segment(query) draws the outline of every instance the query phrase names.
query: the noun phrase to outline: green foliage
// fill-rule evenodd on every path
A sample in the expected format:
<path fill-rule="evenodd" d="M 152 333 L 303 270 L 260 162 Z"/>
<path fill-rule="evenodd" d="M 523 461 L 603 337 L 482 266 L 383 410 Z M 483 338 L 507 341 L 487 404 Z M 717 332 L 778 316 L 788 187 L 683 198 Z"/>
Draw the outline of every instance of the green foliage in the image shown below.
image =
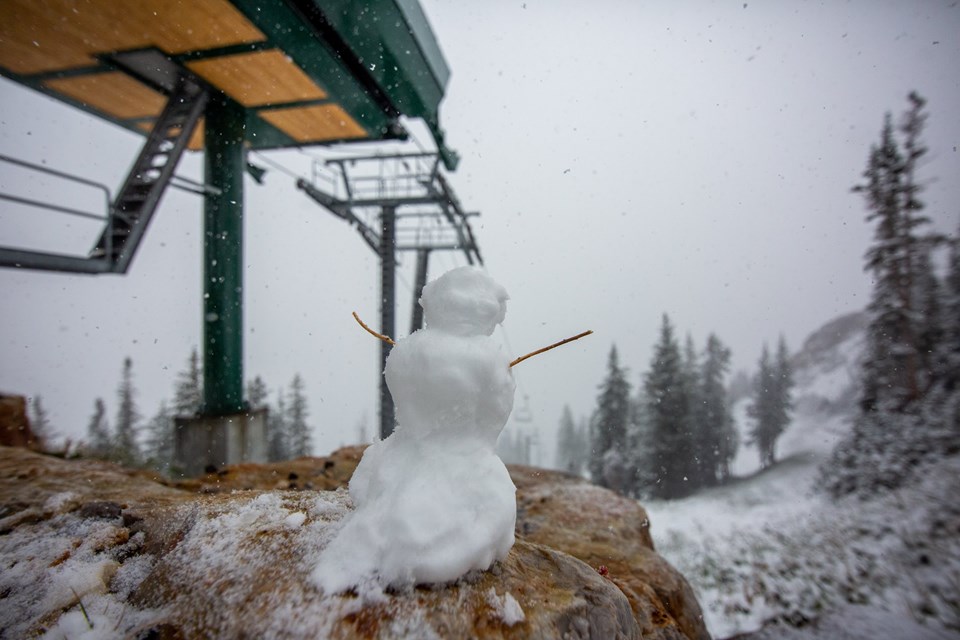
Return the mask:
<path fill-rule="evenodd" d="M 187 368 L 179 373 L 175 385 L 173 409 L 176 415 L 182 417 L 196 416 L 201 407 L 203 390 L 202 386 L 201 371 L 197 349 L 193 348 L 187 362 Z"/>
<path fill-rule="evenodd" d="M 764 345 L 759 364 L 759 370 L 754 382 L 754 391 L 752 404 L 748 408 L 748 415 L 752 420 L 752 425 L 749 433 L 750 443 L 757 446 L 760 456 L 761 468 L 767 468 L 775 462 L 775 448 L 777 440 L 789 424 L 792 407 L 792 392 L 793 382 L 789 356 L 785 341 L 781 335 L 775 361 L 771 361 L 768 348 Z"/>
<path fill-rule="evenodd" d="M 157 412 L 146 425 L 146 437 L 144 445 L 145 464 L 149 467 L 153 468 L 162 473 L 168 474 L 173 463 L 174 451 L 174 439 L 175 427 L 174 418 L 165 401 L 161 401 Z"/>
<path fill-rule="evenodd" d="M 311 430 L 306 421 L 309 414 L 306 398 L 304 394 L 304 384 L 302 378 L 298 372 L 294 377 L 291 383 L 290 392 L 289 417 L 288 421 L 290 454 L 294 457 L 308 456 L 312 454 L 312 445 Z"/>
<path fill-rule="evenodd" d="M 864 391 L 852 431 L 836 448 L 822 470 L 820 485 L 835 497 L 851 493 L 864 496 L 897 488 L 934 461 L 960 451 L 960 433 L 958 373 L 960 362 L 960 262 L 957 252 L 958 238 L 952 239 L 946 278 L 941 282 L 934 269 L 934 251 L 947 241 L 944 237 L 924 230 L 930 221 L 920 213 L 924 206 L 919 198 L 922 188 L 916 177 L 917 161 L 927 152 L 920 139 L 926 117 L 923 111 L 925 101 L 914 92 L 896 138 L 889 114 L 885 117 L 880 144 L 871 149 L 864 183 L 853 190 L 865 194 L 869 222 L 875 222 L 874 242 L 866 255 L 866 269 L 873 274 L 874 286 L 869 307 L 870 321 L 861 378 Z"/>
<path fill-rule="evenodd" d="M 87 431 L 87 441 L 86 450 L 88 454 L 94 457 L 105 458 L 109 457 L 112 450 L 112 437 L 109 425 L 106 416 L 106 407 L 102 397 L 95 400 L 95 410 L 89 421 Z"/>
<path fill-rule="evenodd" d="M 699 480 L 703 485 L 710 486 L 723 482 L 731 476 L 729 466 L 736 454 L 739 444 L 739 439 L 728 404 L 725 378 L 730 366 L 731 352 L 713 333 L 708 338 L 699 379 L 699 390 L 695 420 L 697 427 L 700 467 Z"/>
<path fill-rule="evenodd" d="M 627 471 L 624 459 L 614 459 L 625 451 L 627 440 L 627 431 L 630 413 L 629 386 L 626 377 L 626 370 L 620 367 L 616 345 L 611 348 L 608 360 L 607 375 L 600 387 L 596 411 L 593 416 L 590 429 L 591 451 L 589 470 L 593 481 L 601 486 L 624 492 L 629 488 L 629 479 L 623 476 Z"/>
<path fill-rule="evenodd" d="M 137 437 L 141 416 L 136 406 L 132 372 L 132 361 L 128 356 L 124 361 L 121 382 L 118 388 L 118 406 L 113 446 L 114 452 L 112 457 L 123 464 L 130 466 L 135 466 L 139 464 L 141 456 L 137 441 Z"/>
<path fill-rule="evenodd" d="M 697 450 L 693 425 L 693 404 L 691 376 L 696 362 L 683 362 L 669 317 L 664 313 L 659 341 L 655 346 L 650 368 L 644 378 L 645 410 L 649 443 L 646 459 L 646 465 L 655 482 L 646 488 L 653 497 L 671 499 L 686 496 L 695 489 L 698 475 Z M 693 349 L 688 349 L 688 356 L 692 353 Z"/>

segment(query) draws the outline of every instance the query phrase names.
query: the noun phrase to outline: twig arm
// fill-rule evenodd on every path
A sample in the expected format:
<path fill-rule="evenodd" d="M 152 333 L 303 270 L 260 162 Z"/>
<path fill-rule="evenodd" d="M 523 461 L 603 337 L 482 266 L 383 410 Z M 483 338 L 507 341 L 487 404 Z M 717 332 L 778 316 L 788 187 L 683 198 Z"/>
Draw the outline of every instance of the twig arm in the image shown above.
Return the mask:
<path fill-rule="evenodd" d="M 584 337 L 593 333 L 592 330 L 587 330 L 579 334 L 562 340 L 517 358 L 511 362 L 509 366 L 512 367 L 527 359 L 555 348 Z"/>
<path fill-rule="evenodd" d="M 393 346 L 396 344 L 394 340 L 387 336 L 379 333 L 373 330 L 361 320 L 355 310 L 352 314 L 354 318 L 361 327 L 369 333 L 374 336 Z"/>

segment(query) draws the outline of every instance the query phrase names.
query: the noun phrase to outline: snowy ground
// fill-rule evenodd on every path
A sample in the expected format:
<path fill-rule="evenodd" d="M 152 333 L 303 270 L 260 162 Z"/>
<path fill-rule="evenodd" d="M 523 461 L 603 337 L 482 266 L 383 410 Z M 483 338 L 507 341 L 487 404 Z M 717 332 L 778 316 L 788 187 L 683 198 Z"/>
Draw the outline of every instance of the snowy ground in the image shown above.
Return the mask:
<path fill-rule="evenodd" d="M 710 632 L 718 639 L 767 627 L 757 638 L 872 638 L 876 639 L 929 638 L 960 638 L 960 500 L 960 457 L 942 461 L 916 484 L 869 503 L 851 499 L 835 504 L 811 490 L 821 456 L 810 451 L 795 454 L 774 468 L 678 502 L 646 501 L 657 549 L 683 573 L 696 589 Z"/>

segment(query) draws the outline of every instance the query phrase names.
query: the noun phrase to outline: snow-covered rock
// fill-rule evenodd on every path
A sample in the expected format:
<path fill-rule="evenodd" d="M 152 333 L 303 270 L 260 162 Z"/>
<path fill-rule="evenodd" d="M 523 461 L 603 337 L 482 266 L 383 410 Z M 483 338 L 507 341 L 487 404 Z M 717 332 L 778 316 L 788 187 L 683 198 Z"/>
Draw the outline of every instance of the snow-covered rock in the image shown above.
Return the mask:
<path fill-rule="evenodd" d="M 65 460 L 0 446 L 0 599 L 0 638 L 18 638 L 47 633 L 49 638 L 239 638 L 520 638 L 704 638 L 703 633 L 687 633 L 677 619 L 697 613 L 695 600 L 678 609 L 677 584 L 686 584 L 675 571 L 658 579 L 647 566 L 669 567 L 650 550 L 642 508 L 609 492 L 557 473 L 513 469 L 524 509 L 516 545 L 489 571 L 477 571 L 449 584 L 386 591 L 370 582 L 347 594 L 329 595 L 308 580 L 321 553 L 352 506 L 347 492 L 272 488 L 280 481 L 300 486 L 325 481 L 334 470 L 356 462 L 358 450 L 258 468 L 248 464 L 222 469 L 192 486 L 196 493 L 153 482 L 149 475 L 98 462 Z M 637 546 L 646 548 L 647 565 L 626 562 Z M 614 549 L 613 539 L 620 537 L 629 554 Z M 552 531 L 555 547 L 540 543 Z M 608 565 L 607 577 L 598 572 L 599 563 Z"/>

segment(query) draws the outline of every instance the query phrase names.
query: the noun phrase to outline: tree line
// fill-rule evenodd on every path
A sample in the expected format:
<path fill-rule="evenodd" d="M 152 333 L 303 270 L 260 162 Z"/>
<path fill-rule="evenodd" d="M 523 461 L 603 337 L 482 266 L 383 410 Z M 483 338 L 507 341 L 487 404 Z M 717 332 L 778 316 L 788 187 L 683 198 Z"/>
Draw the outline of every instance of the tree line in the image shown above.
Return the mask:
<path fill-rule="evenodd" d="M 185 369 L 178 373 L 174 385 L 172 402 L 163 399 L 155 415 L 145 421 L 137 405 L 131 357 L 124 358 L 121 380 L 116 393 L 117 409 L 112 426 L 107 415 L 107 406 L 103 398 L 97 398 L 87 428 L 87 438 L 81 449 L 84 455 L 110 460 L 129 466 L 149 467 L 168 474 L 177 472 L 174 456 L 176 419 L 195 417 L 200 414 L 203 398 L 202 373 L 198 354 L 195 348 L 189 356 Z M 274 404 L 269 401 L 269 387 L 259 375 L 246 384 L 246 404 L 249 411 L 267 409 L 268 460 L 276 461 L 312 455 L 311 428 L 308 422 L 309 412 L 302 375 L 297 373 L 287 389 L 277 388 Z"/>
<path fill-rule="evenodd" d="M 821 485 L 834 496 L 852 493 L 866 495 L 899 487 L 929 462 L 960 451 L 960 229 L 953 238 L 933 231 L 921 197 L 924 185 L 918 174 L 928 150 L 921 138 L 927 119 L 925 99 L 915 92 L 908 95 L 909 106 L 896 126 L 890 113 L 885 115 L 878 143 L 871 146 L 863 179 L 852 191 L 863 195 L 867 211 L 866 221 L 874 225 L 874 239 L 864 258 L 864 267 L 874 282 L 869 305 L 865 355 L 860 372 L 861 392 L 859 408 L 849 435 L 841 441 L 822 470 Z M 935 266 L 943 256 L 947 260 L 941 274 Z"/>
<path fill-rule="evenodd" d="M 631 392 L 627 369 L 621 366 L 615 344 L 608 359 L 606 376 L 601 384 L 596 407 L 589 421 L 576 425 L 568 406 L 564 408 L 558 435 L 557 460 L 560 467 L 573 473 L 582 473 L 586 469 L 594 482 L 627 495 L 669 499 L 683 497 L 699 489 L 720 484 L 731 478 L 730 465 L 740 445 L 730 406 L 726 382 L 732 352 L 712 333 L 700 352 L 688 334 L 682 349 L 669 318 L 665 313 L 648 370 L 644 373 L 636 393 Z M 747 411 L 750 419 L 748 443 L 759 448 L 762 468 L 775 462 L 775 442 L 789 424 L 793 381 L 787 346 L 782 337 L 774 356 L 764 344 L 758 372 L 752 382 L 752 399 Z"/>

